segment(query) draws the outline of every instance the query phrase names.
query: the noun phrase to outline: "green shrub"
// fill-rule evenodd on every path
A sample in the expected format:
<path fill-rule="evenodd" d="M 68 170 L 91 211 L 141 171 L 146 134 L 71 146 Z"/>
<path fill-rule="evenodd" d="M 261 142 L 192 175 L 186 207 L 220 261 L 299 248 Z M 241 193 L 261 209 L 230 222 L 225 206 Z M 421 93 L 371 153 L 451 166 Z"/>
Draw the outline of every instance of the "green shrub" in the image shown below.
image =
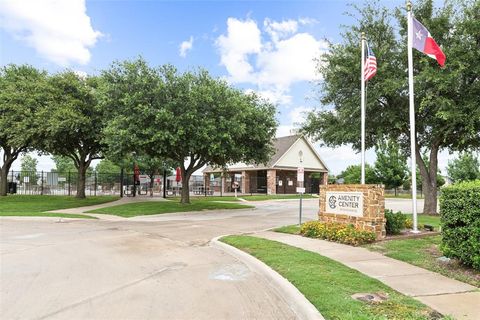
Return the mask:
<path fill-rule="evenodd" d="M 405 222 L 405 228 L 408 229 L 412 229 L 413 227 L 413 220 L 409 218 L 407 218 Z"/>
<path fill-rule="evenodd" d="M 299 233 L 304 236 L 314 238 L 318 238 L 338 242 L 355 246 L 372 242 L 376 240 L 376 236 L 374 232 L 360 230 L 356 229 L 353 225 L 349 225 L 337 223 L 328 223 L 317 221 L 311 221 L 303 224 Z"/>
<path fill-rule="evenodd" d="M 440 198 L 440 208 L 442 227 L 442 241 L 441 248 L 445 256 L 459 259 L 461 262 L 474 268 L 480 270 L 480 180 L 456 184 L 442 189 L 442 194 Z"/>
<path fill-rule="evenodd" d="M 403 213 L 399 211 L 395 213 L 391 210 L 387 209 L 385 209 L 386 227 L 386 231 L 387 235 L 393 235 L 400 234 L 401 231 L 406 228 L 407 218 Z"/>

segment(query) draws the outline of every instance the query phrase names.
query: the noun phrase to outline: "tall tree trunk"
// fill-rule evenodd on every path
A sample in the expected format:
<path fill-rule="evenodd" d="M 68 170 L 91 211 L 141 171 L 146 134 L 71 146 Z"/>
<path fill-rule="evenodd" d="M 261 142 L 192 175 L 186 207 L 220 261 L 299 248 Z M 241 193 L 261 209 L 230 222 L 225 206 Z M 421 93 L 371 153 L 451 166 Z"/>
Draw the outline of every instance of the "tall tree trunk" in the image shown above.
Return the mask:
<path fill-rule="evenodd" d="M 181 203 L 186 204 L 190 204 L 189 182 L 190 177 L 193 172 L 190 172 L 183 167 L 185 166 L 181 166 L 182 187 L 181 196 Z"/>
<path fill-rule="evenodd" d="M 0 196 L 7 196 L 7 190 L 8 184 L 7 180 L 8 172 L 9 171 L 5 163 L 0 170 Z"/>
<path fill-rule="evenodd" d="M 424 207 L 423 214 L 437 214 L 437 181 L 438 159 L 438 147 L 434 144 L 431 148 L 429 159 L 428 168 L 421 156 L 418 145 L 416 149 L 416 158 L 419 169 L 422 179 L 422 190 L 424 194 Z"/>
<path fill-rule="evenodd" d="M 2 167 L 0 169 L 0 196 L 7 196 L 8 186 L 8 174 L 12 164 L 17 157 L 19 155 L 12 155 L 11 152 L 6 152 L 4 149 L 4 163 Z"/>
<path fill-rule="evenodd" d="M 86 198 L 85 192 L 86 178 L 86 173 L 87 167 L 83 161 L 79 164 L 78 170 L 77 189 L 76 198 L 78 198 L 82 199 Z"/>
<path fill-rule="evenodd" d="M 153 197 L 154 180 L 154 174 L 151 174 L 150 177 L 150 196 Z"/>

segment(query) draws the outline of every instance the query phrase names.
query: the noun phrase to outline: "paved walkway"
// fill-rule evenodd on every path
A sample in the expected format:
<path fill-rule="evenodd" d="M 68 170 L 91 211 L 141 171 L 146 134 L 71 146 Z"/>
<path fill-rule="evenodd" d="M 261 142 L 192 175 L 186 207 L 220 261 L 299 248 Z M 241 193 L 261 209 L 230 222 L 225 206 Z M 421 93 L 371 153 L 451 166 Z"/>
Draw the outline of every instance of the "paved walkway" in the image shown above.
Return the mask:
<path fill-rule="evenodd" d="M 53 213 L 78 214 L 86 214 L 95 217 L 99 219 L 113 221 L 119 220 L 123 220 L 126 218 L 118 216 L 106 214 L 96 214 L 88 213 L 88 211 L 109 207 L 131 203 L 136 202 L 159 201 L 165 201 L 167 200 L 161 197 L 140 196 L 135 197 L 123 197 L 118 200 L 114 201 L 91 206 L 75 207 L 76 208 L 63 209 L 47 211 Z"/>
<path fill-rule="evenodd" d="M 264 238 L 281 242 L 296 247 L 315 252 L 337 261 L 366 275 L 379 280 L 395 290 L 418 300 L 445 315 L 451 315 L 457 319 L 467 319 L 478 320 L 480 316 L 480 293 L 479 288 L 448 278 L 437 273 L 432 272 L 363 248 L 355 247 L 316 239 L 312 239 L 295 235 L 266 231 L 257 233 L 254 235 Z"/>

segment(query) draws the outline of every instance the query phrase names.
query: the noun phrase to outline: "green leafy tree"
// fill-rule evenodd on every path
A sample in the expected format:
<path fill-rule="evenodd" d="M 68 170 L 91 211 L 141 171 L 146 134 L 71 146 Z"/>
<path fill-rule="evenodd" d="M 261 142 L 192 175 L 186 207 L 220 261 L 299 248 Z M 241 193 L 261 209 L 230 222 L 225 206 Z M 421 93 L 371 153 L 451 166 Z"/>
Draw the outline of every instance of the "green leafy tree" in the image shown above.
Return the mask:
<path fill-rule="evenodd" d="M 339 178 L 343 178 L 345 184 L 359 184 L 361 180 L 361 165 L 350 165 L 336 177 Z M 378 178 L 376 177 L 374 168 L 367 163 L 365 166 L 365 184 L 374 184 L 378 183 Z"/>
<path fill-rule="evenodd" d="M 113 173 L 119 173 L 120 171 L 120 167 L 112 161 L 111 161 L 108 159 L 102 159 L 95 167 L 95 171 L 100 174 Z"/>
<path fill-rule="evenodd" d="M 189 181 L 192 174 L 205 165 L 222 167 L 234 162 L 266 162 L 272 151 L 271 141 L 276 132 L 275 107 L 254 94 L 247 94 L 231 87 L 224 81 L 212 77 L 204 70 L 180 73 L 172 66 L 152 68 L 142 59 L 115 64 L 103 74 L 108 84 L 106 88 L 108 109 L 115 113 L 105 132 L 110 151 L 124 152 L 131 150 L 155 159 L 170 158 L 181 168 L 182 182 L 182 203 L 189 203 Z"/>
<path fill-rule="evenodd" d="M 21 166 L 20 181 L 24 181 L 25 177 L 28 177 L 29 181 L 30 184 L 35 185 L 37 184 L 37 168 L 38 160 L 30 155 L 26 154 L 22 156 L 21 161 Z"/>
<path fill-rule="evenodd" d="M 478 158 L 473 153 L 469 152 L 465 152 L 461 154 L 460 153 L 459 157 L 448 163 L 447 169 L 448 175 L 452 180 L 454 182 L 469 181 L 473 180 L 480 179 L 480 162 Z"/>
<path fill-rule="evenodd" d="M 376 154 L 377 158 L 375 164 L 375 173 L 378 178 L 378 181 L 385 185 L 386 188 L 391 189 L 395 189 L 395 194 L 398 187 L 400 187 L 408 177 L 408 173 L 407 160 L 403 152 L 401 151 L 396 143 L 391 141 L 392 142 L 383 142 L 379 144 Z"/>
<path fill-rule="evenodd" d="M 320 83 L 321 95 L 320 101 L 325 108 L 309 114 L 303 128 L 304 132 L 331 147 L 351 143 L 356 150 L 360 148 L 360 42 L 361 33 L 365 32 L 378 61 L 378 74 L 369 81 L 366 110 L 366 147 L 371 148 L 384 139 L 397 141 L 405 155 L 410 155 L 409 105 L 407 73 L 407 31 L 406 14 L 404 6 L 394 10 L 382 7 L 378 1 L 368 3 L 363 7 L 354 6 L 357 11 L 354 24 L 346 27 L 342 34 L 343 42 L 330 45 L 329 52 L 321 56 L 316 69 L 323 79 Z M 413 49 L 414 62 L 416 123 L 415 159 L 422 179 L 425 196 L 425 212 L 432 214 L 437 212 L 437 187 L 438 151 L 445 149 L 451 151 L 474 150 L 480 148 L 480 109 L 477 104 L 480 93 L 480 55 L 478 49 L 480 45 L 479 1 L 455 1 L 455 10 L 449 1 L 442 8 L 435 9 L 431 0 L 417 1 L 413 10 L 415 15 L 427 28 L 442 47 L 447 57 L 446 67 L 441 70 L 435 60 Z M 429 163 L 423 162 L 421 155 L 425 151 L 429 152 Z"/>
<path fill-rule="evenodd" d="M 21 171 L 24 172 L 36 172 L 37 170 L 38 160 L 30 155 L 29 154 L 25 154 L 21 159 Z"/>
<path fill-rule="evenodd" d="M 112 185 L 116 183 L 120 182 L 120 176 L 121 168 L 115 163 L 108 159 L 103 159 L 96 165 L 95 170 L 97 177 L 97 183 L 104 185 Z"/>
<path fill-rule="evenodd" d="M 0 163 L 0 196 L 6 196 L 7 192 L 7 175 L 13 163 L 21 153 L 27 152 L 33 149 L 37 142 L 41 140 L 40 129 L 41 123 L 38 119 L 37 114 L 37 110 L 44 105 L 46 98 L 46 73 L 27 65 L 18 66 L 16 65 L 8 65 L 0 68 L 0 152 L 2 155 L 2 160 Z"/>
<path fill-rule="evenodd" d="M 65 174 L 69 172 L 76 172 L 77 170 L 72 159 L 68 157 L 55 155 L 50 158 L 54 161 L 55 165 L 55 168 L 51 170 L 53 171 L 51 172 L 57 172 L 63 174 Z"/>
<path fill-rule="evenodd" d="M 46 136 L 42 148 L 46 152 L 72 159 L 77 172 L 77 198 L 85 198 L 85 191 L 86 173 L 93 159 L 102 159 L 102 153 L 103 144 L 101 143 L 102 133 L 105 121 L 105 113 L 98 102 L 99 94 L 97 90 L 99 80 L 96 76 L 83 78 L 70 71 L 66 71 L 55 75 L 50 78 L 50 90 L 51 94 L 47 108 L 42 109 L 42 118 L 45 125 L 45 132 Z"/>

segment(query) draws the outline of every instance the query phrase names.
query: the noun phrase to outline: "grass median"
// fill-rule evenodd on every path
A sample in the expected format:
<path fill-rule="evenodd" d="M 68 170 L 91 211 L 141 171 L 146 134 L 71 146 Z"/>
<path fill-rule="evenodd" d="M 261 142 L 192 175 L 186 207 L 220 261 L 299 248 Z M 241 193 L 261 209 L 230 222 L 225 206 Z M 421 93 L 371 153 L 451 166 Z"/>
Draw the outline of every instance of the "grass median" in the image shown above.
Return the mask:
<path fill-rule="evenodd" d="M 119 199 L 118 197 L 110 196 L 87 197 L 86 199 L 78 199 L 74 197 L 65 196 L 31 195 L 10 195 L 6 197 L 0 197 L 0 216 L 29 216 L 54 217 L 77 218 L 94 218 L 89 216 L 76 214 L 50 213 L 45 211 L 66 209 L 78 207 L 89 206 L 100 204 L 113 201 Z"/>
<path fill-rule="evenodd" d="M 464 266 L 453 260 L 449 262 L 445 262 L 438 259 L 444 255 L 440 252 L 441 235 L 411 239 L 401 239 L 378 242 L 364 246 L 370 250 L 382 253 L 386 256 L 412 264 L 431 271 L 436 272 L 448 277 L 480 287 L 480 272 Z"/>
<path fill-rule="evenodd" d="M 248 236 L 227 236 L 220 240 L 250 254 L 265 263 L 284 277 L 299 289 L 305 296 L 321 313 L 327 319 L 357 320 L 388 319 L 437 319 L 432 310 L 414 299 L 403 295 L 393 290 L 379 281 L 369 277 L 340 263 L 313 252 L 307 251 L 274 241 Z M 388 300 L 381 303 L 372 303 L 355 300 L 350 296 L 356 293 L 383 293 L 388 294 Z"/>
<path fill-rule="evenodd" d="M 238 195 L 238 197 L 232 196 L 198 196 L 190 197 L 190 199 L 193 199 L 209 201 L 240 201 L 239 197 L 247 201 L 256 201 L 279 200 L 285 200 L 298 199 L 301 197 L 297 194 L 284 194 L 274 195 L 260 194 L 258 195 Z M 318 198 L 313 195 L 309 194 L 303 194 L 302 197 L 304 199 Z M 180 197 L 176 197 L 177 200 Z"/>
<path fill-rule="evenodd" d="M 138 202 L 104 208 L 88 211 L 88 213 L 107 214 L 115 215 L 127 218 L 132 217 L 146 215 L 151 215 L 169 213 L 211 210 L 230 209 L 248 209 L 254 207 L 237 203 L 219 202 L 201 199 L 191 199 L 191 204 L 182 204 L 178 200 L 160 201 Z"/>

